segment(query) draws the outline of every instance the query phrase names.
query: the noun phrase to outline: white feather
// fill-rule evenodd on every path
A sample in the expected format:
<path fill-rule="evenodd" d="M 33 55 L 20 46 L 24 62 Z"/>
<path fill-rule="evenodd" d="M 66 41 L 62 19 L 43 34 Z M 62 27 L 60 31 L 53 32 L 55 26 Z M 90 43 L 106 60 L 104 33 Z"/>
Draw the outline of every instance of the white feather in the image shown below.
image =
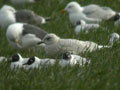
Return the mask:
<path fill-rule="evenodd" d="M 11 24 L 15 23 L 16 21 L 14 13 L 16 12 L 14 8 L 10 6 L 6 5 L 4 5 L 0 10 L 0 26 L 5 29 Z"/>
<path fill-rule="evenodd" d="M 77 24 L 75 27 L 75 32 L 77 36 L 81 31 L 85 31 L 85 33 L 88 33 L 90 29 L 94 29 L 92 28 L 96 29 L 100 27 L 100 25 L 98 24 L 86 24 L 86 22 L 82 20 L 80 20 L 80 24 Z"/>
<path fill-rule="evenodd" d="M 83 11 L 83 7 L 82 9 L 79 4 L 75 2 L 72 2 L 68 3 L 64 10 L 68 12 L 69 13 L 69 17 L 70 21 L 73 25 L 75 25 L 77 21 L 82 20 L 83 20 L 87 23 L 97 23 L 101 21 L 100 19 L 96 19 L 87 17 L 82 11 Z"/>

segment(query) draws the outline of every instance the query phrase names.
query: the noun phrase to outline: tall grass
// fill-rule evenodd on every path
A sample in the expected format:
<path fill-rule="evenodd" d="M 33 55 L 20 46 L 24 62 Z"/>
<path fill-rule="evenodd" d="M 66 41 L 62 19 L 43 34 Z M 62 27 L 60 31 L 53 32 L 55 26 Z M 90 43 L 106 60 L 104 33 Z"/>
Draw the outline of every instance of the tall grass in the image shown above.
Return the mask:
<path fill-rule="evenodd" d="M 37 69 L 33 70 L 26 71 L 22 69 L 15 71 L 11 71 L 10 66 L 10 64 L 5 62 L 0 63 L 0 90 L 120 90 L 120 78 L 119 80 L 120 74 L 120 49 L 119 45 L 117 45 L 110 49 L 104 49 L 90 53 L 87 53 L 81 56 L 84 56 L 91 59 L 91 63 L 89 66 L 83 67 L 77 67 L 79 66 L 62 68 L 57 65 L 48 68 L 44 68 L 40 70 Z M 45 25 L 41 25 L 40 27 L 50 33 L 54 33 L 63 38 L 75 38 L 81 40 L 88 40 L 93 41 L 99 44 L 102 44 L 107 45 L 109 40 L 109 37 L 112 32 L 116 32 L 120 34 L 120 27 L 115 27 L 114 28 L 113 23 L 101 23 L 102 27 L 107 28 L 104 30 L 101 28 L 96 31 L 93 31 L 87 34 L 81 33 L 80 35 L 76 36 L 74 33 L 74 28 L 70 23 L 68 19 L 68 14 L 62 14 L 61 15 L 60 10 L 64 8 L 66 4 L 73 0 L 42 0 L 38 3 L 32 4 L 27 4 L 24 6 L 18 6 L 12 5 L 9 1 L 5 0 L 0 0 L 0 6 L 7 4 L 14 6 L 17 10 L 24 9 L 30 9 L 37 13 L 38 14 L 44 16 L 49 16 L 53 19 L 50 22 Z M 41 58 L 45 58 L 48 57 L 43 50 L 37 51 L 17 51 L 9 46 L 9 45 L 6 38 L 6 34 L 4 29 L 0 29 L 0 55 L 3 56 L 9 57 L 14 54 L 18 52 L 24 57 L 30 57 L 35 55 Z M 82 6 L 93 3 L 98 4 L 104 6 L 108 6 L 112 8 L 114 9 L 112 10 L 120 11 L 120 4 L 119 6 L 120 1 L 118 0 L 77 0 Z M 61 58 L 59 57 L 53 56 L 55 57 L 50 57 L 53 58 Z"/>

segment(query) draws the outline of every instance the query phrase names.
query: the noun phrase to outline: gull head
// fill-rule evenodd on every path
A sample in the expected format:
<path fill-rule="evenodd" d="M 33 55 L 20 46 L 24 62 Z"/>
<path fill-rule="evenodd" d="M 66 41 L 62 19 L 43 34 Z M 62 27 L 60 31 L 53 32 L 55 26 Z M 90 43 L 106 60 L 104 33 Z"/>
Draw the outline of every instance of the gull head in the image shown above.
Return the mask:
<path fill-rule="evenodd" d="M 117 13 L 114 19 L 115 22 L 114 23 L 115 26 L 118 26 L 120 23 L 120 12 L 118 13 Z"/>
<path fill-rule="evenodd" d="M 14 54 L 11 58 L 11 62 L 18 62 L 22 60 L 22 56 L 18 53 L 16 54 Z"/>
<path fill-rule="evenodd" d="M 68 52 L 64 52 L 66 53 L 63 53 L 62 59 L 66 60 L 70 60 L 71 58 L 71 54 Z"/>
<path fill-rule="evenodd" d="M 3 7 L 2 5 L 1 11 L 10 11 L 14 13 L 17 11 L 13 8 L 13 7 L 8 5 L 4 5 Z"/>
<path fill-rule="evenodd" d="M 47 45 L 51 45 L 57 43 L 59 40 L 60 39 L 57 35 L 50 33 L 51 34 L 47 34 L 40 43 L 41 45 L 41 43 L 45 43 Z"/>
<path fill-rule="evenodd" d="M 118 41 L 120 38 L 119 34 L 117 33 L 112 33 L 110 36 L 110 41 L 109 42 L 111 46 L 115 43 L 114 42 Z"/>
<path fill-rule="evenodd" d="M 74 13 L 82 11 L 83 9 L 84 8 L 80 7 L 79 3 L 78 3 L 74 1 L 73 1 L 69 3 L 68 3 L 64 10 L 68 12 L 69 13 Z"/>
<path fill-rule="evenodd" d="M 76 27 L 78 25 L 85 26 L 86 24 L 87 23 L 83 20 L 78 20 L 80 21 L 76 22 Z"/>
<path fill-rule="evenodd" d="M 32 65 L 38 63 L 38 62 L 40 59 L 39 58 L 34 56 L 34 57 L 29 58 L 27 62 L 22 65 Z"/>

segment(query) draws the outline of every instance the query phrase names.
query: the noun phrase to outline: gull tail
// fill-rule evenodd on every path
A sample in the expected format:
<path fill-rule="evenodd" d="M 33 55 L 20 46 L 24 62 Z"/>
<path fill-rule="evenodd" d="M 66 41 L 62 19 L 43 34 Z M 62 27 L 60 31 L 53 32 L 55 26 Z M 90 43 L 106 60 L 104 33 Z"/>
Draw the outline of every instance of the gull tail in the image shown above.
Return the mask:
<path fill-rule="evenodd" d="M 51 19 L 51 17 L 45 17 L 46 22 L 47 21 L 50 21 Z"/>
<path fill-rule="evenodd" d="M 98 47 L 99 49 L 106 48 L 111 48 L 113 46 L 103 45 L 99 45 Z"/>
<path fill-rule="evenodd" d="M 45 24 L 52 19 L 50 17 L 46 17 L 38 16 L 36 15 L 35 21 L 37 25 L 44 24 Z"/>

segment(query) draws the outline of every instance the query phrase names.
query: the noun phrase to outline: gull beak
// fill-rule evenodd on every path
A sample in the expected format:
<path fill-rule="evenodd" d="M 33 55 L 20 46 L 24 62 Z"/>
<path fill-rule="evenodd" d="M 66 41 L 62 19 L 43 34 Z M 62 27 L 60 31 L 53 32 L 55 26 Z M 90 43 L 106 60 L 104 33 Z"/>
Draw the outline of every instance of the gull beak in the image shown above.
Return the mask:
<path fill-rule="evenodd" d="M 61 12 L 63 15 L 65 13 L 65 9 L 62 9 Z"/>
<path fill-rule="evenodd" d="M 20 47 L 21 47 L 20 42 L 19 40 L 16 40 L 17 46 Z"/>
<path fill-rule="evenodd" d="M 45 42 L 41 41 L 36 44 L 43 44 Z"/>

